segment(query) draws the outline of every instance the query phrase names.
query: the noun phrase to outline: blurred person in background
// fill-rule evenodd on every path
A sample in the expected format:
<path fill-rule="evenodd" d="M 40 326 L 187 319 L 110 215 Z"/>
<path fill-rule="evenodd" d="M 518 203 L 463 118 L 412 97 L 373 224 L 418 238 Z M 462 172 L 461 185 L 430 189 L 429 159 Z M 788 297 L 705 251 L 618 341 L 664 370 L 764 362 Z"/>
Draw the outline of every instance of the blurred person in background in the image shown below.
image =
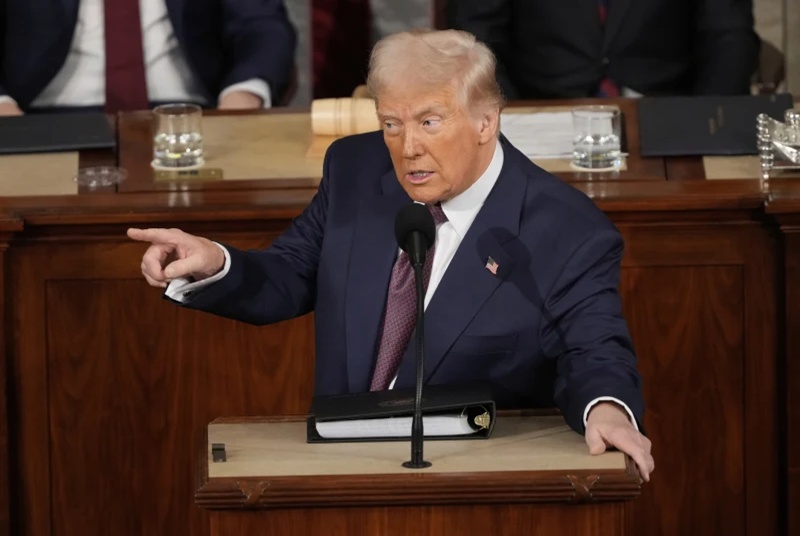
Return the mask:
<path fill-rule="evenodd" d="M 289 83 L 294 61 L 296 32 L 289 20 L 282 0 L 0 0 L 0 115 L 16 115 L 32 111 L 61 111 L 99 109 L 111 113 L 121 110 L 145 109 L 164 102 L 187 102 L 224 109 L 257 109 L 274 105 Z"/>
<path fill-rule="evenodd" d="M 518 99 L 680 95 L 725 95 L 750 93 L 751 78 L 757 66 L 760 41 L 755 31 L 751 0 L 570 0 L 558 2 L 535 0 L 516 2 L 509 0 L 449 0 L 446 9 L 447 27 L 469 31 L 493 49 L 498 59 L 498 80 L 507 99 Z"/>

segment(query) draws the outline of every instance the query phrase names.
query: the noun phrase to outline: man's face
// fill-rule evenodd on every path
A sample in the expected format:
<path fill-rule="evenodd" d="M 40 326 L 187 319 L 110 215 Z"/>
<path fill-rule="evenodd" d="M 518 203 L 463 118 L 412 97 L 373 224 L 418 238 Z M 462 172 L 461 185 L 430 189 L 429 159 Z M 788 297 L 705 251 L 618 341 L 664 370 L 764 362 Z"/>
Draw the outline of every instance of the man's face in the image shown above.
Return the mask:
<path fill-rule="evenodd" d="M 403 188 L 414 201 L 432 203 L 449 199 L 461 193 L 471 186 L 487 167 L 493 153 L 493 146 L 486 146 L 490 142 L 494 143 L 496 122 L 487 121 L 486 117 L 476 118 L 461 105 L 454 88 L 449 86 L 433 90 L 395 86 L 382 92 L 378 97 L 377 112 L 398 179 Z"/>

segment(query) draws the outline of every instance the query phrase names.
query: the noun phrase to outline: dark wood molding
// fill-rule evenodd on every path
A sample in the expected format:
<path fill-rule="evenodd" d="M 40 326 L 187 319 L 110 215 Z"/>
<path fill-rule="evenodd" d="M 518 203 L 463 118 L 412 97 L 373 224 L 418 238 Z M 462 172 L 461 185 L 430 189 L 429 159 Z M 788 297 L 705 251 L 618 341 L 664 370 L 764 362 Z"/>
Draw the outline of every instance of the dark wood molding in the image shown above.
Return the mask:
<path fill-rule="evenodd" d="M 195 504 L 205 509 L 240 509 L 393 506 L 413 506 L 459 504 L 555 503 L 575 504 L 632 500 L 640 494 L 641 480 L 634 463 L 628 458 L 626 470 L 601 472 L 583 471 L 570 472 L 556 471 L 540 471 L 493 473 L 482 472 L 468 473 L 417 473 L 382 475 L 352 475 L 258 478 L 208 478 L 208 461 L 203 455 L 207 450 L 207 434 L 201 434 L 198 446 L 197 489 L 195 493 Z M 242 422 L 243 419 L 215 419 L 215 423 Z M 260 422 L 264 419 L 244 419 L 247 422 Z"/>
<path fill-rule="evenodd" d="M 0 536 L 9 536 L 14 533 L 11 528 L 13 508 L 11 504 L 10 482 L 10 475 L 15 472 L 13 466 L 10 448 L 15 443 L 9 437 L 9 427 L 8 422 L 9 414 L 13 411 L 9 404 L 8 396 L 13 386 L 8 374 L 9 360 L 8 356 L 10 341 L 9 305 L 7 298 L 9 294 L 7 273 L 9 245 L 14 235 L 22 229 L 22 223 L 11 215 L 0 214 L 0 312 L 2 316 L 0 323 Z"/>

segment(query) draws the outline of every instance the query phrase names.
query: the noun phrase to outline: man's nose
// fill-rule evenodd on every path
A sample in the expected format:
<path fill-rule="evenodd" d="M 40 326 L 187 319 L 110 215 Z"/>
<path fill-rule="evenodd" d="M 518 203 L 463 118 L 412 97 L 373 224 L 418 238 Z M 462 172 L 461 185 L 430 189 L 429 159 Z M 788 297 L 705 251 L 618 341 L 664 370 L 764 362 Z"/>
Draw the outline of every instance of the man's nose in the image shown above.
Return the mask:
<path fill-rule="evenodd" d="M 422 155 L 424 151 L 419 139 L 415 132 L 408 128 L 404 133 L 403 144 L 403 157 L 411 159 Z"/>

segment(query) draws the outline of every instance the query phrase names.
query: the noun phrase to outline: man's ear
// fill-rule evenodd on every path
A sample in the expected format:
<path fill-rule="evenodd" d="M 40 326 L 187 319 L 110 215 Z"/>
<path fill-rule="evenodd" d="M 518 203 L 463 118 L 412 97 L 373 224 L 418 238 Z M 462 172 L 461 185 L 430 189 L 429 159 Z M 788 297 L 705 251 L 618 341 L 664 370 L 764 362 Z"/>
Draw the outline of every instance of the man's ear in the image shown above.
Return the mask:
<path fill-rule="evenodd" d="M 498 108 L 492 108 L 481 113 L 479 120 L 479 136 L 480 144 L 485 144 L 497 139 L 497 135 L 499 127 L 499 117 L 500 113 Z"/>

